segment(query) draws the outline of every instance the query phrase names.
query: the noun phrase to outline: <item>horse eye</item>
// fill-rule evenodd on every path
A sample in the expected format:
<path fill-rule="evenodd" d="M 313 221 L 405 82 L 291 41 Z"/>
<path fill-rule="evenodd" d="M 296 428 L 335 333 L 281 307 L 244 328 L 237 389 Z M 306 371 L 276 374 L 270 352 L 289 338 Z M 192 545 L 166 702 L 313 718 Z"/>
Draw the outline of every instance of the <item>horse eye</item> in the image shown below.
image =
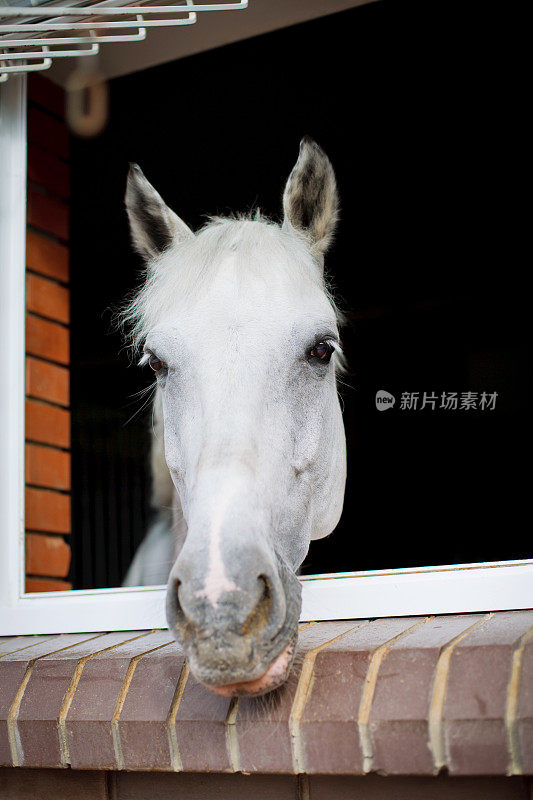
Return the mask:
<path fill-rule="evenodd" d="M 156 356 L 152 354 L 148 359 L 148 363 L 152 370 L 157 372 L 165 368 L 165 364 Z"/>
<path fill-rule="evenodd" d="M 328 363 L 334 350 L 334 349 L 330 342 L 326 341 L 321 341 L 316 343 L 309 353 L 309 357 L 316 359 L 322 363 Z"/>

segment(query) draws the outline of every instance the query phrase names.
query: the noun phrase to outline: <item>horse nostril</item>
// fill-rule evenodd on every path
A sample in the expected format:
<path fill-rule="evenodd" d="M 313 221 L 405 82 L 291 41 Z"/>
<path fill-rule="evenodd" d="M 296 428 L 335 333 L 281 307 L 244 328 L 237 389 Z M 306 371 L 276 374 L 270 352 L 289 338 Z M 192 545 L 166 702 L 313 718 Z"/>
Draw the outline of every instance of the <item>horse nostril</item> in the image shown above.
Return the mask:
<path fill-rule="evenodd" d="M 169 594 L 168 603 L 173 612 L 174 622 L 173 627 L 184 635 L 192 633 L 194 626 L 193 622 L 189 619 L 184 610 L 179 596 L 181 581 L 176 579 L 173 586 L 174 591 Z"/>
<path fill-rule="evenodd" d="M 272 594 L 271 591 L 271 586 L 270 581 L 266 575 L 259 575 L 258 580 L 263 583 L 263 592 L 259 602 L 261 603 L 266 601 L 270 602 Z"/>
<path fill-rule="evenodd" d="M 266 575 L 258 575 L 258 579 L 262 585 L 262 591 L 258 601 L 249 615 L 241 627 L 241 632 L 243 635 L 256 633 L 265 627 L 270 622 L 272 610 L 272 594 L 270 581 Z"/>

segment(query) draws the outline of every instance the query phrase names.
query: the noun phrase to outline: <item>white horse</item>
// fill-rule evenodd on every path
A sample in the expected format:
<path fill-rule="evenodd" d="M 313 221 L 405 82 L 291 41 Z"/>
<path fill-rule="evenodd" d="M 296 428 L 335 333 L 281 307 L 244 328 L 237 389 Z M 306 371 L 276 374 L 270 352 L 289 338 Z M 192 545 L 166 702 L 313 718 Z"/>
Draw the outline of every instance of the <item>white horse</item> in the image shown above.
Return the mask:
<path fill-rule="evenodd" d="M 283 197 L 284 221 L 280 226 L 258 216 L 253 219 L 214 219 L 196 234 L 166 205 L 135 164 L 129 169 L 126 201 L 134 246 L 146 260 L 146 280 L 127 308 L 125 318 L 132 326 L 133 342 L 156 375 L 152 461 L 155 504 L 165 511 L 139 548 L 125 581 L 126 585 L 155 584 L 168 580 L 167 617 L 169 628 L 183 646 L 195 677 L 221 695 L 261 694 L 283 683 L 291 668 L 301 604 L 301 586 L 296 574 L 312 540 L 324 537 L 334 529 L 341 515 L 346 475 L 346 444 L 335 376 L 341 360 L 337 311 L 324 281 L 324 255 L 335 229 L 338 203 L 334 173 L 328 158 L 311 139 L 301 141 L 299 158 L 287 182 Z"/>

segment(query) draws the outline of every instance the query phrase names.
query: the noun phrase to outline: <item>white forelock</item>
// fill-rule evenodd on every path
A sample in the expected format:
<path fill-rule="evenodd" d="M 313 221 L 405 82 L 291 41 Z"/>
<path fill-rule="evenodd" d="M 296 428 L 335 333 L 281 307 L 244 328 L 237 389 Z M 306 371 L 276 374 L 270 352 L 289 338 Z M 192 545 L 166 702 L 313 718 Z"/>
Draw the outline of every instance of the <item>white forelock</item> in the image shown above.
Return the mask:
<path fill-rule="evenodd" d="M 144 283 L 130 298 L 121 315 L 122 323 L 128 331 L 130 343 L 136 351 L 141 349 L 149 331 L 187 305 L 212 280 L 228 255 L 232 255 L 238 264 L 237 275 L 244 282 L 255 279 L 279 281 L 280 278 L 296 287 L 313 284 L 327 295 L 340 323 L 341 316 L 325 283 L 322 269 L 313 256 L 305 238 L 257 215 L 255 219 L 245 218 L 213 218 L 193 238 L 172 243 L 161 255 L 148 263 Z"/>

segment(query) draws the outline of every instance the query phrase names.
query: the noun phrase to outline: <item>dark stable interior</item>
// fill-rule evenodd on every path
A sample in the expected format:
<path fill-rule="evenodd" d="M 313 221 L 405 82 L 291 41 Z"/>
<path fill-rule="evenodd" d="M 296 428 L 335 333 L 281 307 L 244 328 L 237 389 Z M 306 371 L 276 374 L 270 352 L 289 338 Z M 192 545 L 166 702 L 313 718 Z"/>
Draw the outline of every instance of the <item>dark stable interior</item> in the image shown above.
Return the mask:
<path fill-rule="evenodd" d="M 349 462 L 344 514 L 332 536 L 312 544 L 303 573 L 380 569 L 527 558 L 532 555 L 526 524 L 529 506 L 525 459 L 519 457 L 529 434 L 528 298 L 524 285 L 525 257 L 517 242 L 524 219 L 521 180 L 525 153 L 526 73 L 520 62 L 525 27 L 518 5 L 384 0 L 111 81 L 111 117 L 104 134 L 94 139 L 72 141 L 72 207 L 73 580 L 75 588 L 118 585 L 150 521 L 148 455 L 150 414 L 133 395 L 152 381 L 148 372 L 131 364 L 118 332 L 112 330 L 111 311 L 138 282 L 141 263 L 131 249 L 123 201 L 128 162 L 136 161 L 169 205 L 194 229 L 204 224 L 206 215 L 245 212 L 259 206 L 265 214 L 280 220 L 282 189 L 297 156 L 300 137 L 308 133 L 326 150 L 336 170 L 341 198 L 341 221 L 326 263 L 336 296 L 348 319 L 342 338 L 350 370 L 341 383 Z M 439 409 L 442 392 L 497 392 L 495 409 Z M 376 391 L 385 390 L 397 398 L 393 409 L 377 411 Z M 416 411 L 400 407 L 403 393 L 420 393 Z M 436 408 L 420 408 L 424 392 L 437 394 Z"/>

